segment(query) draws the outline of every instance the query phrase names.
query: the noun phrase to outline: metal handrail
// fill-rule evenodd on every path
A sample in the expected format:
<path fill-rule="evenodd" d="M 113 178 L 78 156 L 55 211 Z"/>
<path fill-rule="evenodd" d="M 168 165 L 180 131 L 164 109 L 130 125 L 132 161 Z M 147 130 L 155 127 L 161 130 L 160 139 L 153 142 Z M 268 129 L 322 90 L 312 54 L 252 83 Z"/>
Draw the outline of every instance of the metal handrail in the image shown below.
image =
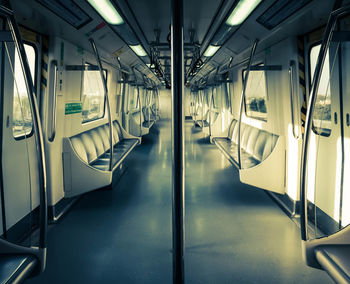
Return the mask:
<path fill-rule="evenodd" d="M 113 165 L 113 128 L 112 121 L 110 104 L 108 94 L 108 89 L 106 79 L 103 70 L 101 60 L 99 55 L 98 50 L 94 41 L 91 37 L 89 40 L 91 45 L 98 64 L 99 69 L 101 78 L 103 82 L 105 100 L 107 104 L 108 117 L 109 127 L 109 132 L 110 138 L 109 136 L 110 150 L 109 171 L 112 171 Z"/>
<path fill-rule="evenodd" d="M 290 97 L 291 111 L 292 131 L 293 135 L 295 139 L 299 139 L 301 135 L 300 127 L 298 123 L 297 127 L 298 125 L 298 129 L 297 134 L 295 130 L 296 124 L 296 118 L 294 114 L 295 110 L 295 109 L 299 110 L 299 101 L 298 97 L 296 98 L 295 99 L 294 82 L 294 78 L 293 74 L 295 65 L 295 62 L 294 61 L 290 61 L 290 63 L 288 71 L 289 75 L 290 91 Z M 296 101 L 297 106 L 295 108 L 294 101 Z"/>
<path fill-rule="evenodd" d="M 238 124 L 238 168 L 242 170 L 241 157 L 241 125 L 243 108 L 245 99 L 245 95 L 248 78 L 253 57 L 255 53 L 257 47 L 258 41 L 258 39 L 256 39 L 253 44 L 251 50 L 247 68 L 246 70 L 245 77 L 243 81 L 243 86 L 241 98 L 240 103 L 240 108 Z"/>
<path fill-rule="evenodd" d="M 229 107 L 229 111 L 232 115 L 232 106 L 231 99 L 230 88 L 230 84 L 228 80 L 225 84 L 224 82 L 224 86 L 228 100 Z"/>
<path fill-rule="evenodd" d="M 203 90 L 202 93 L 202 116 L 201 114 L 202 128 L 204 124 L 203 115 L 204 117 L 204 100 L 205 90 Z"/>
<path fill-rule="evenodd" d="M 141 99 L 139 91 L 139 87 L 137 84 L 137 97 L 139 104 L 139 109 L 140 113 L 139 117 L 140 127 L 140 136 L 142 136 L 142 115 L 143 117 L 142 106 Z"/>
<path fill-rule="evenodd" d="M 29 100 L 33 114 L 33 121 L 36 143 L 37 141 L 37 148 L 39 175 L 40 197 L 40 222 L 39 243 L 39 247 L 43 249 L 47 248 L 47 204 L 46 181 L 46 167 L 44 147 L 44 141 L 43 137 L 38 105 L 34 90 L 33 82 L 28 61 L 20 34 L 18 26 L 14 18 L 12 11 L 2 6 L 0 8 L 1 12 L 5 14 L 16 46 L 19 52 L 19 57 L 24 73 L 23 73 Z"/>
<path fill-rule="evenodd" d="M 147 125 L 150 125 L 151 117 L 151 102 L 150 97 L 152 96 L 149 96 L 148 102 L 149 100 L 148 104 L 148 108 L 147 106 L 148 110 L 148 122 L 149 124 Z"/>
<path fill-rule="evenodd" d="M 307 165 L 308 161 L 309 139 L 311 130 L 312 122 L 312 118 L 316 100 L 318 88 L 320 83 L 321 73 L 329 46 L 333 36 L 333 32 L 336 26 L 337 20 L 341 16 L 350 12 L 350 5 L 348 5 L 331 12 L 329 17 L 325 31 L 316 65 L 313 79 L 311 89 L 307 110 L 305 126 L 305 131 L 302 150 L 301 176 L 300 177 L 301 183 L 300 187 L 301 213 L 300 221 L 301 225 L 301 239 L 305 242 L 307 239 L 307 198 L 306 177 Z"/>
<path fill-rule="evenodd" d="M 50 109 L 52 110 L 51 117 L 50 126 L 48 130 L 48 140 L 49 142 L 53 142 L 55 138 L 56 130 L 56 106 L 57 96 L 56 92 L 57 76 L 57 67 L 58 65 L 57 60 L 52 60 L 50 65 L 50 69 L 49 76 L 50 76 L 49 81 L 49 99 L 52 98 L 52 105 L 50 105 Z"/>
<path fill-rule="evenodd" d="M 214 87 L 213 85 L 211 95 L 209 103 L 209 123 L 208 121 L 209 125 L 209 136 L 211 136 L 211 122 L 212 124 L 211 117 L 212 115 L 211 114 L 213 103 L 214 89 L 215 85 Z"/>

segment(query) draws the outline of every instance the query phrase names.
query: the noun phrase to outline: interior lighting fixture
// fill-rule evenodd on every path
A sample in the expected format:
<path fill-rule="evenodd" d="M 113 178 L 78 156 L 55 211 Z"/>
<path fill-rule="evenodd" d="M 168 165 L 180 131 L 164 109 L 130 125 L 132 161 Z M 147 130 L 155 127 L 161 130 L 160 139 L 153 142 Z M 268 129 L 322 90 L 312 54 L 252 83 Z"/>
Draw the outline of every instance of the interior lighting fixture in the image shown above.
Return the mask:
<path fill-rule="evenodd" d="M 139 44 L 137 45 L 129 45 L 129 46 L 138 56 L 142 57 L 147 56 L 147 54 L 143 47 Z"/>
<path fill-rule="evenodd" d="M 236 26 L 241 24 L 251 13 L 257 6 L 262 0 L 240 0 L 238 4 L 235 7 L 226 21 L 226 24 L 230 26 Z"/>
<path fill-rule="evenodd" d="M 87 0 L 102 17 L 108 23 L 114 25 L 120 25 L 124 23 L 123 19 L 113 5 L 110 0 Z"/>
<path fill-rule="evenodd" d="M 206 57 L 211 57 L 222 47 L 220 46 L 209 45 L 207 49 L 206 50 L 203 55 Z"/>

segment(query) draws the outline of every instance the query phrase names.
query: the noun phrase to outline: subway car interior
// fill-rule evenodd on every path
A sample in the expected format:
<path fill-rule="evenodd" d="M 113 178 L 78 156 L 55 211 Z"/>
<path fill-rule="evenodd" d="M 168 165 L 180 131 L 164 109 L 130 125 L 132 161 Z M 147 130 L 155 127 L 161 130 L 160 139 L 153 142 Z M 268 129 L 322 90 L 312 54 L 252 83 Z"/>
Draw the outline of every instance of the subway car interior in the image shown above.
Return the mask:
<path fill-rule="evenodd" d="M 0 160 L 0 283 L 350 283 L 350 121 L 350 12 L 350 1 L 345 0 L 73 0 L 0 0 L 1 29 L 0 36 Z"/>

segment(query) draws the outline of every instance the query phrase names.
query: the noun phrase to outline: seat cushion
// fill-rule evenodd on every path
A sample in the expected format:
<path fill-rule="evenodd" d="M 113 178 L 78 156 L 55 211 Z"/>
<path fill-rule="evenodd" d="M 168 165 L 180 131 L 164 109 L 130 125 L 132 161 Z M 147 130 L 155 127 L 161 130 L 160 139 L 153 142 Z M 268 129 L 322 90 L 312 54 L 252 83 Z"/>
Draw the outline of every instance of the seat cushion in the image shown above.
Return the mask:
<path fill-rule="evenodd" d="M 38 260 L 34 256 L 16 255 L 0 255 L 0 284 L 11 283 L 22 283 L 26 278 L 30 276 L 38 264 Z"/>
<path fill-rule="evenodd" d="M 119 140 L 123 140 L 124 139 L 123 134 L 120 127 L 119 123 L 116 121 L 113 122 L 114 128 L 114 129 L 117 133 L 119 137 Z"/>
<path fill-rule="evenodd" d="M 109 134 L 110 133 L 106 132 L 106 127 L 105 129 L 104 125 L 99 127 L 98 126 L 97 131 L 101 138 L 103 143 L 104 149 L 105 151 L 109 150 L 110 146 L 109 138 Z"/>
<path fill-rule="evenodd" d="M 262 161 L 263 154 L 265 147 L 267 141 L 268 135 L 265 131 L 259 131 L 258 137 L 257 137 L 254 148 L 253 153 L 254 158 L 260 161 Z"/>
<path fill-rule="evenodd" d="M 89 132 L 85 132 L 80 135 L 80 137 L 85 147 L 86 152 L 87 154 L 88 162 L 90 162 L 96 159 L 97 157 L 97 153 L 96 148 L 94 142 L 91 137 L 88 133 Z"/>
<path fill-rule="evenodd" d="M 154 122 L 155 121 L 150 120 L 152 121 L 144 121 L 142 124 L 143 127 L 147 128 L 151 128 L 153 126 Z"/>
<path fill-rule="evenodd" d="M 88 163 L 88 157 L 86 151 L 85 146 L 80 138 L 81 137 L 73 137 L 72 139 L 71 137 L 71 142 L 74 149 L 76 153 L 84 162 Z"/>
<path fill-rule="evenodd" d="M 96 151 L 98 156 L 102 155 L 105 151 L 103 141 L 101 137 L 97 131 L 98 130 L 94 129 L 89 132 L 89 133 L 95 145 Z"/>
<path fill-rule="evenodd" d="M 230 125 L 228 132 L 228 138 L 232 139 L 233 131 L 237 123 L 237 120 L 233 119 Z"/>
<path fill-rule="evenodd" d="M 350 245 L 324 245 L 326 246 L 321 246 L 315 249 L 315 256 L 319 263 L 328 274 L 338 283 L 350 283 Z"/>
<path fill-rule="evenodd" d="M 129 151 L 131 149 L 137 145 L 139 141 L 138 139 L 122 139 L 124 140 L 118 142 L 113 148 L 113 167 L 124 159 Z M 110 152 L 107 152 L 101 156 L 89 165 L 100 170 L 104 170 L 105 171 L 109 170 L 110 156 Z"/>
<path fill-rule="evenodd" d="M 233 142 L 227 138 L 214 138 L 213 140 L 215 144 L 219 146 L 219 147 L 229 158 L 229 159 L 233 164 L 238 165 L 238 145 Z M 242 163 L 241 167 L 243 168 L 247 168 L 252 167 L 258 164 L 259 162 L 258 160 L 254 158 L 251 154 L 243 150 L 241 150 L 241 163 Z"/>

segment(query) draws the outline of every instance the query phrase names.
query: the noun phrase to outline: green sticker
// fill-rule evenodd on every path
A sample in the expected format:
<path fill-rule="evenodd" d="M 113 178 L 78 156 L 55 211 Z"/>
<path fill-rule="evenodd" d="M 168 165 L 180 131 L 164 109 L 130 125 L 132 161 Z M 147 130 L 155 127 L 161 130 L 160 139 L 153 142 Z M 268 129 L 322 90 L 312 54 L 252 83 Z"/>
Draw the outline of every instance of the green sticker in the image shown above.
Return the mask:
<path fill-rule="evenodd" d="M 65 106 L 65 115 L 79 113 L 83 112 L 82 111 L 82 103 L 66 103 Z"/>

